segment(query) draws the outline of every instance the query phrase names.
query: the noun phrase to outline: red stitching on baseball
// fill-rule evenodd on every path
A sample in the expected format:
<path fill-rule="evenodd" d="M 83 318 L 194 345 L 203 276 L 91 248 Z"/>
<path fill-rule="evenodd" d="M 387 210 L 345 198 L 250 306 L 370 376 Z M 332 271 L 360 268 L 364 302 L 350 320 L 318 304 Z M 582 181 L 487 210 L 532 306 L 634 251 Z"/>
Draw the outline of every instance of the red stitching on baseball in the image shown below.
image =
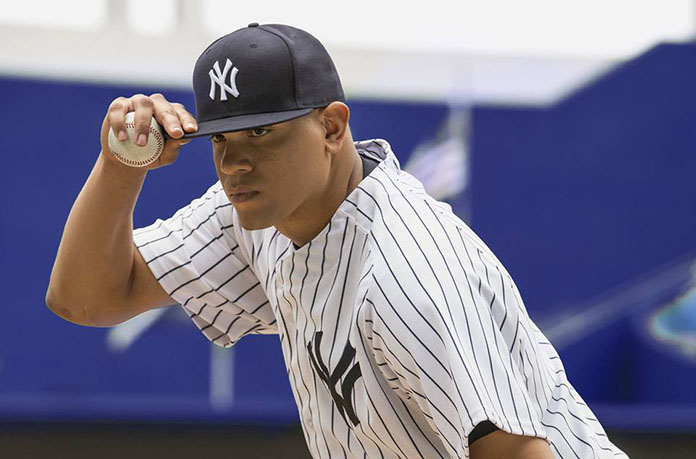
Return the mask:
<path fill-rule="evenodd" d="M 157 151 L 159 152 L 148 158 L 144 160 L 138 161 L 134 161 L 124 157 L 120 155 L 112 150 L 112 153 L 120 160 L 128 165 L 137 167 L 144 166 L 151 164 L 160 155 L 163 148 L 163 138 L 159 131 L 151 125 L 149 131 L 151 135 L 153 135 L 157 143 Z M 125 123 L 126 128 L 135 128 L 134 123 Z"/>

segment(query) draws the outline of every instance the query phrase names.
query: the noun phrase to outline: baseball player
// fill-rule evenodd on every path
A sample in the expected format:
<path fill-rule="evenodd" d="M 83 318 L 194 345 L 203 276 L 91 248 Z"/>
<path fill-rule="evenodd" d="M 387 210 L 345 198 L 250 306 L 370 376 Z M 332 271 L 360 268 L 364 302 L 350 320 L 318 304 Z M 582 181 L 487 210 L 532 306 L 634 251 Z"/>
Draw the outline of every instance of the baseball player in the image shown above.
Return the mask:
<path fill-rule="evenodd" d="M 198 59 L 193 77 L 198 118 L 158 94 L 114 99 L 102 126 L 102 151 L 69 216 L 53 270 L 47 298 L 48 307 L 63 318 L 83 325 L 113 326 L 149 309 L 179 304 L 210 342 L 228 348 L 247 334 L 278 334 L 307 444 L 314 458 L 604 458 L 627 457 L 609 441 L 601 425 L 568 381 L 556 351 L 530 319 L 514 280 L 486 245 L 446 205 L 431 198 L 416 179 L 403 171 L 386 140 L 353 141 L 349 124 L 349 111 L 335 66 L 322 44 L 307 32 L 286 25 L 253 23 L 213 42 Z M 171 217 L 133 231 L 132 212 L 148 169 L 173 163 L 180 147 L 193 136 L 209 136 L 219 181 Z M 146 168 L 132 168 L 117 162 L 105 147 L 108 128 L 125 137 L 124 117 L 135 110 L 137 142 L 145 144 L 151 115 L 166 129 L 169 137 L 159 162 Z"/>

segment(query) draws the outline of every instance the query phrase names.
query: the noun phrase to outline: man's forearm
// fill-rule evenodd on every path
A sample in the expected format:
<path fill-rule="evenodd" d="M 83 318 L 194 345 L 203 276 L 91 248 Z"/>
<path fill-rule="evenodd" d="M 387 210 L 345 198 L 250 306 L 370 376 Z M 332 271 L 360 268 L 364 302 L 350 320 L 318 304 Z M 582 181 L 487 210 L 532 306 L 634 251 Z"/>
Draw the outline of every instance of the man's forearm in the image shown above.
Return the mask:
<path fill-rule="evenodd" d="M 147 171 L 117 164 L 107 160 L 101 154 L 74 204 L 67 221 L 54 265 L 47 295 L 47 303 L 54 312 L 67 320 L 87 325 L 99 325 L 98 312 L 93 308 L 104 307 L 127 296 L 133 261 L 133 232 L 132 216 L 134 207 Z"/>
<path fill-rule="evenodd" d="M 483 437 L 472 444 L 470 448 L 470 459 L 497 459 L 501 458 L 512 459 L 553 459 L 553 455 L 550 448 L 548 441 L 538 438 L 511 434 L 502 430 L 498 430 Z"/>

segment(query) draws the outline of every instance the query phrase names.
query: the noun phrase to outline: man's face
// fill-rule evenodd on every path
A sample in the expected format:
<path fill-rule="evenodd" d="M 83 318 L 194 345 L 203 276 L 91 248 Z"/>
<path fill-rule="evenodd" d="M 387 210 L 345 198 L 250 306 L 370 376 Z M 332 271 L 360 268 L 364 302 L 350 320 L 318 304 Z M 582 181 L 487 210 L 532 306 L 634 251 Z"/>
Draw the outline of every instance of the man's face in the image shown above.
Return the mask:
<path fill-rule="evenodd" d="M 329 175 L 330 158 L 325 147 L 325 134 L 317 110 L 305 116 L 279 124 L 242 131 L 215 135 L 211 137 L 216 171 L 223 187 L 238 214 L 242 226 L 248 230 L 267 228 L 284 222 L 300 209 L 306 211 L 326 187 Z"/>

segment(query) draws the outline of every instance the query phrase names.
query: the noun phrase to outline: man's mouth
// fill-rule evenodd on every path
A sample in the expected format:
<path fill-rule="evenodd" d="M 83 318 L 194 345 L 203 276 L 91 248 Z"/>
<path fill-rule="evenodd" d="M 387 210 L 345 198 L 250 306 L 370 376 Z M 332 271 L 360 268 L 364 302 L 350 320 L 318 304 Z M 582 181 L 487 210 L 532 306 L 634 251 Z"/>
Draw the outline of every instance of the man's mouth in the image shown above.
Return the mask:
<path fill-rule="evenodd" d="M 249 191 L 251 192 L 234 193 L 230 193 L 229 196 L 230 201 L 234 204 L 235 203 L 239 203 L 247 201 L 255 197 L 258 193 L 257 191 Z"/>

